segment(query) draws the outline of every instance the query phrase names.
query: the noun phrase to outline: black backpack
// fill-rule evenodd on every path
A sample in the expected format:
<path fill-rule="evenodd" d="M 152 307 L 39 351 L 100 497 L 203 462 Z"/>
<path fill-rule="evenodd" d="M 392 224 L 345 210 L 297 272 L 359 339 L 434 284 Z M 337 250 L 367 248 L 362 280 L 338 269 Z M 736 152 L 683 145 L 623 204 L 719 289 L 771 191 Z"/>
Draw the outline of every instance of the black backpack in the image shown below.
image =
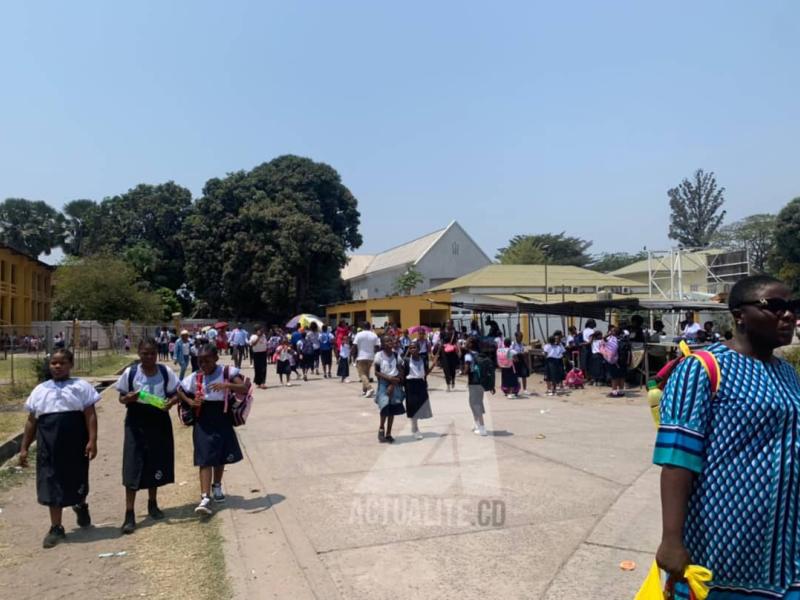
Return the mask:
<path fill-rule="evenodd" d="M 495 388 L 495 366 L 492 360 L 488 357 L 482 354 L 473 354 L 473 358 L 471 372 L 470 383 L 481 385 L 484 391 L 493 391 Z"/>
<path fill-rule="evenodd" d="M 626 368 L 630 366 L 632 358 L 632 347 L 631 342 L 626 338 L 624 338 L 619 340 L 618 349 L 618 366 Z"/>

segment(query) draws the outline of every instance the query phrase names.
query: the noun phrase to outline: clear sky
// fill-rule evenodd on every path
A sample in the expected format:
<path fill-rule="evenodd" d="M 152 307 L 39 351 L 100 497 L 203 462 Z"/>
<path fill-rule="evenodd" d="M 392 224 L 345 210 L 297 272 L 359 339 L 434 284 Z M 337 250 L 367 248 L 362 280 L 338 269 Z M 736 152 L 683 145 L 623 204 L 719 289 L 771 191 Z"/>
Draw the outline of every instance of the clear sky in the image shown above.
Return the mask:
<path fill-rule="evenodd" d="M 800 1 L 563 2 L 367 1 L 74 1 L 4 2 L 0 12 L 0 197 L 40 198 L 56 206 L 75 198 L 101 199 L 136 185 L 174 180 L 199 195 L 206 179 L 257 164 L 291 152 L 331 164 L 359 200 L 365 252 L 376 252 L 458 219 L 490 256 L 514 234 L 565 231 L 594 241 L 594 252 L 669 247 L 667 190 L 698 168 L 715 171 L 726 193 L 729 221 L 756 212 L 774 212 L 800 193 Z"/>

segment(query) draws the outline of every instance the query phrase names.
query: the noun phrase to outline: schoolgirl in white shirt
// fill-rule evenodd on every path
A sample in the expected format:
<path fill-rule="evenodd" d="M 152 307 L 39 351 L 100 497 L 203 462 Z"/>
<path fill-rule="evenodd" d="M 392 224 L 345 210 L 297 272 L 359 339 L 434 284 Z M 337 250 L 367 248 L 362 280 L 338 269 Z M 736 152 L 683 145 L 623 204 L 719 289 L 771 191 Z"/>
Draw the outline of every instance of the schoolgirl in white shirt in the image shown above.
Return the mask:
<path fill-rule="evenodd" d="M 88 382 L 69 376 L 75 362 L 71 350 L 59 348 L 51 356 L 49 366 L 51 378 L 35 387 L 24 405 L 29 414 L 25 427 L 19 461 L 22 467 L 27 466 L 28 451 L 35 435 L 37 442 L 36 471 L 37 499 L 39 503 L 49 507 L 51 526 L 43 542 L 43 548 L 51 548 L 67 537 L 62 522 L 63 506 L 73 506 L 79 527 L 91 526 L 91 519 L 86 499 L 89 492 L 89 462 L 97 456 L 97 420 L 95 405 L 100 399 L 100 395 Z"/>

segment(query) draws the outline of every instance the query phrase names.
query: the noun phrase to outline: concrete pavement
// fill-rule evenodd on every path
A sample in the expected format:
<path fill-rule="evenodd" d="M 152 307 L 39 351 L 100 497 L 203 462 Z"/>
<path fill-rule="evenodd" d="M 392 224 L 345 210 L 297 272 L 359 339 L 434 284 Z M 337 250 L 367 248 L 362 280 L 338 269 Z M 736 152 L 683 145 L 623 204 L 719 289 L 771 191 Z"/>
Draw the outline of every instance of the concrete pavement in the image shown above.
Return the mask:
<path fill-rule="evenodd" d="M 359 397 L 360 386 L 320 378 L 288 388 L 272 387 L 258 393 L 248 424 L 238 431 L 247 457 L 226 474 L 230 510 L 223 511 L 228 570 L 239 598 L 426 598 L 632 598 L 651 562 L 660 534 L 657 469 L 650 466 L 654 430 L 644 396 L 609 400 L 606 388 L 581 390 L 564 397 L 546 398 L 539 375 L 530 379 L 535 396 L 514 400 L 486 394 L 488 438 L 474 435 L 463 377 L 456 392 L 445 393 L 442 378 L 430 377 L 433 419 L 420 422 L 426 439 L 414 441 L 407 418 L 396 417 L 394 445 L 377 443 L 378 412 L 372 400 Z M 639 565 L 634 572 L 620 571 L 619 561 L 632 558 Z M 267 384 L 277 379 L 271 366 Z"/>

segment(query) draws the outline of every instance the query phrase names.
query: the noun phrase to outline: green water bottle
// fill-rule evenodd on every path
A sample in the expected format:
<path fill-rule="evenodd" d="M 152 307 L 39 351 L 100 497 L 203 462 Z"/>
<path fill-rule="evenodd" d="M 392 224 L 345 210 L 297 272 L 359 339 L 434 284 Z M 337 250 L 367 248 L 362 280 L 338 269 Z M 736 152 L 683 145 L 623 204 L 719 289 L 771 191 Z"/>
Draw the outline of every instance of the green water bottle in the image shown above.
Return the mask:
<path fill-rule="evenodd" d="M 138 402 L 145 404 L 148 404 L 154 407 L 162 410 L 166 410 L 166 400 L 154 394 L 152 394 L 143 390 L 140 390 L 138 396 Z"/>

